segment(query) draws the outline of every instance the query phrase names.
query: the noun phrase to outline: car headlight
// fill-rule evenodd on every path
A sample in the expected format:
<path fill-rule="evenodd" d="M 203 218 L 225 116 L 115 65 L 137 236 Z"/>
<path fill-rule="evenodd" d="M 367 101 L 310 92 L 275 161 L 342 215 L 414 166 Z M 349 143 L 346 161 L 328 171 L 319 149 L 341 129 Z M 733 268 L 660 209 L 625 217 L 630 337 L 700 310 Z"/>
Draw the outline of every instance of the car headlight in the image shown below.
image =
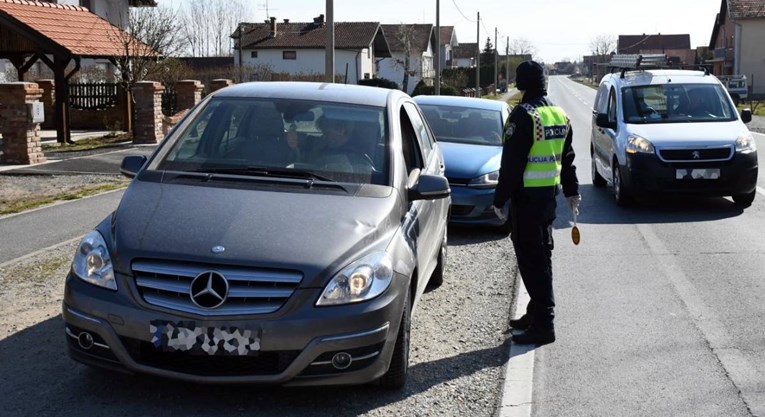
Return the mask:
<path fill-rule="evenodd" d="M 327 285 L 316 303 L 317 306 L 339 305 L 359 302 L 375 298 L 388 288 L 392 280 L 393 272 L 391 257 L 387 252 L 374 252 L 352 263 L 335 275 Z"/>
<path fill-rule="evenodd" d="M 747 133 L 740 135 L 737 139 L 735 143 L 735 148 L 736 152 L 747 154 L 745 153 L 751 153 L 756 151 L 756 145 L 753 137 L 751 133 Z"/>
<path fill-rule="evenodd" d="M 99 232 L 94 230 L 85 235 L 81 241 L 76 251 L 72 265 L 72 269 L 75 275 L 84 281 L 94 285 L 113 290 L 117 290 L 113 267 L 107 246 L 103 238 Z"/>
<path fill-rule="evenodd" d="M 638 153 L 646 153 L 651 154 L 656 153 L 653 144 L 648 140 L 642 137 L 635 135 L 630 135 L 627 140 L 625 149 L 627 153 L 635 154 Z"/>
<path fill-rule="evenodd" d="M 472 179 L 468 184 L 469 187 L 476 188 L 494 188 L 497 186 L 499 177 L 499 171 L 495 171 L 488 173 Z"/>

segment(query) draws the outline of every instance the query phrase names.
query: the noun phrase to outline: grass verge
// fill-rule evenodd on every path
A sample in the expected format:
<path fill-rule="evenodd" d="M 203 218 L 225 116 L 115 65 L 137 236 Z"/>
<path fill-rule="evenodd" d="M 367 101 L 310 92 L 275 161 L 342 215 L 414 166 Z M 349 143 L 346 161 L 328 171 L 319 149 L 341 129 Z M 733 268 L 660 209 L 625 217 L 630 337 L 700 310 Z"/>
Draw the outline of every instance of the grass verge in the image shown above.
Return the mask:
<path fill-rule="evenodd" d="M 92 150 L 102 148 L 112 147 L 131 140 L 130 134 L 125 133 L 113 136 L 109 135 L 100 137 L 94 137 L 78 140 L 73 144 L 43 144 L 42 148 L 44 152 L 71 152 Z"/>
<path fill-rule="evenodd" d="M 523 92 L 518 92 L 515 94 L 507 100 L 508 106 L 509 104 L 512 108 L 518 105 L 521 101 L 523 96 Z"/>
<path fill-rule="evenodd" d="M 747 102 L 741 103 L 737 106 L 739 111 L 739 112 L 744 109 L 748 108 L 752 110 L 753 115 L 761 116 L 765 116 L 765 101 L 753 101 L 751 102 Z"/>
<path fill-rule="evenodd" d="M 104 192 L 127 187 L 128 181 L 120 181 L 86 186 L 76 190 L 61 193 L 50 196 L 42 197 L 32 197 L 9 202 L 4 206 L 0 207 L 0 215 L 7 215 L 21 212 L 53 203 L 59 201 L 74 200 Z"/>

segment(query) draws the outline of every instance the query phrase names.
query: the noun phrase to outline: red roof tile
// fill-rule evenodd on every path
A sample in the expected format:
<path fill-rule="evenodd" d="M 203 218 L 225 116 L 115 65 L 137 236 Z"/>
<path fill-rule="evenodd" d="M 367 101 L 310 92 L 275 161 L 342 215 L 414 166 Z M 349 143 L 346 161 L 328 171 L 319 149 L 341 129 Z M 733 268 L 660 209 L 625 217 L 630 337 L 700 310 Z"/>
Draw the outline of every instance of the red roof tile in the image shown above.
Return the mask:
<path fill-rule="evenodd" d="M 123 56 L 124 52 L 121 39 L 127 39 L 125 32 L 83 7 L 52 3 L 21 0 L 0 0 L 0 19 L 19 23 L 62 47 L 74 55 L 85 56 Z"/>
<path fill-rule="evenodd" d="M 742 19 L 749 19 L 754 18 L 756 19 L 765 18 L 765 0 L 729 0 L 729 7 L 730 17 L 735 20 Z"/>

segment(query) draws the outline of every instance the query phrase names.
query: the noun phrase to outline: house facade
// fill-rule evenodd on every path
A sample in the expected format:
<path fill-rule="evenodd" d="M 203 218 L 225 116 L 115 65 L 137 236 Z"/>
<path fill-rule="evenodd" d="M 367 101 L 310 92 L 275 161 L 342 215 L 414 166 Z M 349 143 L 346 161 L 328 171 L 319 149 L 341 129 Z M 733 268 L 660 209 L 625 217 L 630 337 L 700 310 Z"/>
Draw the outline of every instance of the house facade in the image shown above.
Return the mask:
<path fill-rule="evenodd" d="M 435 70 L 433 62 L 433 52 L 436 42 L 433 25 L 427 24 L 385 24 L 381 26 L 384 34 L 390 46 L 392 57 L 380 60 L 378 65 L 379 77 L 395 81 L 406 93 L 411 94 L 418 83 L 423 79 L 427 85 L 432 85 L 435 77 Z M 407 54 L 409 55 L 408 64 L 408 75 L 405 86 L 405 75 L 407 63 Z"/>
<path fill-rule="evenodd" d="M 457 39 L 456 31 L 453 26 L 444 26 L 446 27 L 441 27 L 439 44 L 440 50 L 440 69 L 450 68 L 454 68 L 453 61 L 453 49 L 460 44 Z"/>
<path fill-rule="evenodd" d="M 478 43 L 461 43 L 454 47 L 452 53 L 452 68 L 467 68 L 474 67 L 476 63 L 475 60 L 478 53 Z"/>
<path fill-rule="evenodd" d="M 274 17 L 264 23 L 241 23 L 232 37 L 235 41 L 234 52 L 234 62 L 237 67 L 241 64 L 244 68 L 266 66 L 274 73 L 282 73 L 306 79 L 321 78 L 325 71 L 325 48 L 327 27 L 323 14 L 310 23 L 293 23 L 286 19 L 279 23 Z M 335 22 L 335 69 L 336 79 L 346 83 L 355 84 L 362 79 L 374 78 L 377 74 L 376 69 L 376 61 L 391 56 L 388 44 L 378 22 Z"/>
<path fill-rule="evenodd" d="M 713 74 L 718 75 L 745 75 L 749 86 L 753 95 L 765 95 L 765 48 L 762 43 L 765 38 L 765 0 L 722 0 L 720 11 L 716 17 L 709 46 L 714 57 L 706 62 L 713 64 Z"/>

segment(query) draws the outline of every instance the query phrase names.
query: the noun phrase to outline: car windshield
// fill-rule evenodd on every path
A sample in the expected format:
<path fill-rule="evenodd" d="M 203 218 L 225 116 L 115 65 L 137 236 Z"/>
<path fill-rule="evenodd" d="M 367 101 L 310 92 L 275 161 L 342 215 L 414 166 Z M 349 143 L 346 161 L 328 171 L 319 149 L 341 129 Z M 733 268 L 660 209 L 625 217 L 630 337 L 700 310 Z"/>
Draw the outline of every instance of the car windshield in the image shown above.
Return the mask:
<path fill-rule="evenodd" d="M 243 98 L 213 98 L 186 126 L 185 130 L 176 137 L 171 148 L 157 165 L 160 170 L 187 172 L 226 173 L 240 175 L 311 179 L 315 180 L 388 185 L 388 143 L 384 108 L 353 105 L 331 102 L 277 99 Z"/>
<path fill-rule="evenodd" d="M 428 104 L 419 104 L 438 141 L 472 144 L 502 146 L 502 117 L 500 110 L 489 110 L 466 107 L 451 106 Z"/>
<path fill-rule="evenodd" d="M 658 123 L 700 122 L 724 122 L 736 120 L 737 116 L 735 110 L 730 103 L 724 90 L 719 84 L 664 84 L 635 87 L 624 87 L 623 92 L 623 112 L 625 122 L 635 124 Z"/>

